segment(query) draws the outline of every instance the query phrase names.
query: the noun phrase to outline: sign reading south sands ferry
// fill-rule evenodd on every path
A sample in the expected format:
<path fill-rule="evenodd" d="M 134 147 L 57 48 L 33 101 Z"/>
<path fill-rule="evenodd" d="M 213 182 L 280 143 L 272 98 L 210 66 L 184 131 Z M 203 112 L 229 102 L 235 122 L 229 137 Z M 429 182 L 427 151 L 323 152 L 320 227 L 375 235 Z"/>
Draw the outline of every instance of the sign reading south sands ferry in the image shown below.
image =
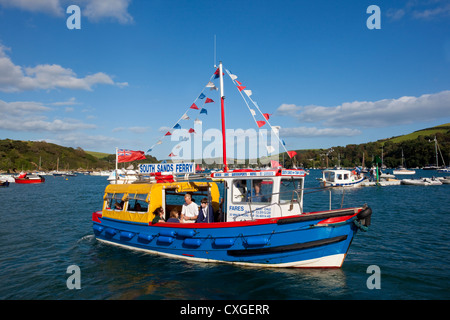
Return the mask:
<path fill-rule="evenodd" d="M 195 163 L 160 163 L 156 164 L 140 164 L 139 167 L 139 173 L 141 174 L 158 173 L 158 172 L 165 173 L 195 173 Z"/>

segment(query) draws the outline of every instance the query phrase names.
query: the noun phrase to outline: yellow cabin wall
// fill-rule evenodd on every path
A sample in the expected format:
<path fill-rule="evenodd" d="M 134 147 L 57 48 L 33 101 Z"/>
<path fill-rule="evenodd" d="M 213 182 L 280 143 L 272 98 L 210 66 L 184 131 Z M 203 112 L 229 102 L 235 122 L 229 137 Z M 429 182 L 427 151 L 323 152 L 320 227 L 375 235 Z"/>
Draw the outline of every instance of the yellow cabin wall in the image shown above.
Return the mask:
<path fill-rule="evenodd" d="M 219 208 L 219 200 L 220 196 L 217 184 L 208 182 L 175 182 L 177 183 L 135 184 L 121 184 L 115 185 L 111 184 L 106 187 L 104 197 L 104 201 L 102 213 L 102 217 L 126 221 L 144 223 L 148 223 L 153 220 L 154 216 L 153 212 L 158 208 L 162 206 L 162 189 L 170 189 L 182 194 L 189 192 L 196 192 L 203 188 L 210 186 L 211 188 L 211 198 L 213 208 L 216 212 Z M 143 213 L 133 212 L 128 212 L 128 199 L 132 199 L 136 193 L 139 194 L 147 194 L 146 202 L 148 203 L 148 212 Z M 106 209 L 107 203 L 106 195 L 109 193 L 124 194 L 122 199 L 125 201 L 124 210 L 116 210 Z"/>

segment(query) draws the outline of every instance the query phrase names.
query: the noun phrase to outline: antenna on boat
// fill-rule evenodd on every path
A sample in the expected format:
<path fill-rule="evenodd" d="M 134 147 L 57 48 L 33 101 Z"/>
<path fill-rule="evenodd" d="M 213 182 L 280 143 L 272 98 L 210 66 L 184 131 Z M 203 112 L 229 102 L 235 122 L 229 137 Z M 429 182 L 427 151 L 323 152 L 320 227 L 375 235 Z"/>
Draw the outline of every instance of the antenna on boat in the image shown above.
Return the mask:
<path fill-rule="evenodd" d="M 223 152 L 223 163 L 224 169 L 223 167 L 224 172 L 228 172 L 228 168 L 226 156 L 226 135 L 225 120 L 224 101 L 225 97 L 224 94 L 223 73 L 223 66 L 221 60 L 219 63 L 220 90 L 221 104 L 221 112 L 222 132 Z"/>
<path fill-rule="evenodd" d="M 217 67 L 216 62 L 216 35 L 214 35 L 214 65 L 215 69 Z"/>

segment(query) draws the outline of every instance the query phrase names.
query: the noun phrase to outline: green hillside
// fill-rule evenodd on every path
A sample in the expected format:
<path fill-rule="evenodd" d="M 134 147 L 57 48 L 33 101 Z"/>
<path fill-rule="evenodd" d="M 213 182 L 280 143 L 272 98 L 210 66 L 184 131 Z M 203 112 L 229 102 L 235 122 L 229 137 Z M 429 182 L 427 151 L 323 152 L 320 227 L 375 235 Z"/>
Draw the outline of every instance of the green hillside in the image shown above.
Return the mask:
<path fill-rule="evenodd" d="M 338 146 L 329 149 L 307 150 L 296 150 L 298 154 L 295 157 L 296 164 L 307 167 L 326 167 L 328 157 L 328 167 L 339 166 L 346 167 L 361 166 L 364 157 L 364 166 L 371 167 L 376 156 L 382 158 L 383 151 L 383 164 L 392 168 L 398 167 L 401 163 L 402 150 L 403 150 L 405 161 L 405 165 L 412 168 L 419 167 L 423 167 L 429 164 L 435 164 L 436 158 L 434 138 L 436 137 L 440 151 L 437 164 L 442 165 L 442 157 L 445 164 L 449 166 L 450 148 L 450 123 L 417 131 L 409 134 L 357 145 L 348 145 L 344 147 Z M 293 164 L 290 159 L 284 163 L 287 168 Z"/>
<path fill-rule="evenodd" d="M 450 130 L 450 123 L 447 123 L 442 125 L 430 128 L 419 130 L 412 133 L 396 137 L 393 137 L 389 139 L 384 139 L 380 141 L 389 141 L 395 143 L 399 143 L 408 140 L 412 140 L 416 139 L 420 136 L 433 136 L 437 134 L 444 134 Z"/>
<path fill-rule="evenodd" d="M 80 148 L 75 148 L 65 147 L 42 141 L 22 141 L 6 139 L 0 141 L 0 171 L 7 171 L 12 172 L 26 170 L 38 170 L 41 163 L 41 170 L 48 171 L 57 169 L 57 163 L 59 158 L 59 170 L 76 170 L 80 169 L 87 170 L 112 169 L 115 168 L 115 155 L 96 152 L 87 152 Z M 147 155 L 147 160 L 143 160 L 139 162 L 157 162 L 156 158 Z"/>

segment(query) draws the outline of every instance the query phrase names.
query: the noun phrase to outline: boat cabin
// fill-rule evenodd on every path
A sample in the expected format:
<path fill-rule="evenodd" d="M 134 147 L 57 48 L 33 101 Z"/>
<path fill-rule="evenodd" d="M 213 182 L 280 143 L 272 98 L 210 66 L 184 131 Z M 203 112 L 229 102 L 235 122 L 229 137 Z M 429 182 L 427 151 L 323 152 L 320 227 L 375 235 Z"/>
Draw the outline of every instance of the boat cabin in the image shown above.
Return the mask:
<path fill-rule="evenodd" d="M 151 222 L 155 216 L 155 210 L 160 207 L 164 208 L 167 220 L 172 209 L 176 209 L 180 214 L 185 194 L 190 193 L 194 201 L 199 205 L 202 198 L 207 197 L 212 205 L 215 213 L 219 211 L 219 199 L 220 195 L 218 187 L 216 183 L 208 182 L 169 182 L 167 183 L 147 183 L 125 184 L 111 184 L 106 187 L 104 195 L 104 200 L 102 212 L 102 217 L 147 224 Z"/>
<path fill-rule="evenodd" d="M 190 193 L 195 203 L 200 206 L 201 198 L 208 198 L 213 208 L 216 222 L 240 221 L 279 217 L 286 215 L 294 215 L 303 213 L 303 190 L 305 174 L 304 170 L 289 170 L 283 169 L 262 171 L 249 169 L 213 173 L 209 178 L 214 181 L 193 181 L 152 183 L 109 184 L 105 190 L 102 217 L 132 222 L 149 224 L 155 216 L 155 211 L 160 207 L 164 208 L 166 221 L 169 218 L 170 210 L 175 209 L 180 213 L 184 200 L 184 194 Z M 223 182 L 224 187 L 222 193 L 226 197 L 222 200 L 217 181 Z M 219 212 L 224 213 L 219 218 Z"/>
<path fill-rule="evenodd" d="M 280 217 L 284 215 L 294 215 L 303 213 L 303 191 L 305 171 L 297 169 L 293 170 L 280 169 L 274 170 L 257 170 L 245 169 L 243 170 L 235 170 L 227 172 L 219 172 L 211 174 L 212 180 L 223 180 L 226 184 L 226 221 L 238 221 Z"/>

